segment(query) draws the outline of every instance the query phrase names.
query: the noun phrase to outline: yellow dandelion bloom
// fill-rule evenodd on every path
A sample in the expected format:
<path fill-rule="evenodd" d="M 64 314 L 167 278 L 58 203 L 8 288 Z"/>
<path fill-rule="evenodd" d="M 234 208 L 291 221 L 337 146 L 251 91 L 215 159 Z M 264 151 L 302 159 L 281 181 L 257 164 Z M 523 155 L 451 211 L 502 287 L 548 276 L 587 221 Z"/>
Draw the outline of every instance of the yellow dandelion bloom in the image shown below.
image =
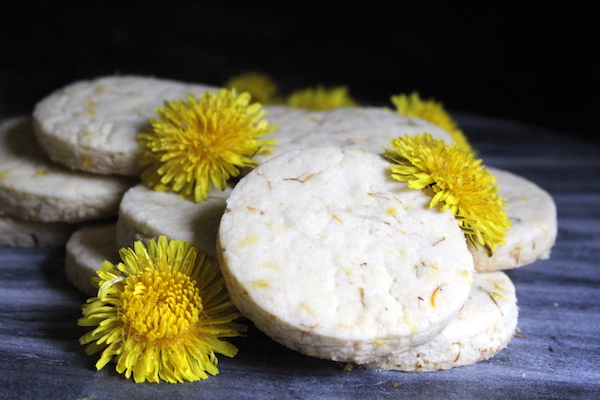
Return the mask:
<path fill-rule="evenodd" d="M 216 353 L 231 357 L 237 353 L 237 347 L 219 338 L 237 336 L 246 327 L 232 322 L 238 315 L 228 296 L 217 262 L 200 252 L 188 242 L 176 240 L 168 241 L 163 235 L 156 240 L 150 240 L 146 248 L 141 242 L 136 242 L 133 248 L 120 249 L 121 262 L 115 265 L 105 260 L 94 283 L 99 287 L 97 297 L 90 298 L 82 307 L 83 317 L 77 322 L 82 326 L 97 326 L 80 338 L 80 344 L 87 344 L 86 353 L 93 354 L 101 351 L 101 355 L 95 367 L 99 370 L 112 360 L 116 362 L 116 370 L 137 382 L 158 382 L 162 380 L 173 383 L 203 379 L 218 373 Z"/>
<path fill-rule="evenodd" d="M 278 85 L 271 76 L 265 73 L 255 72 L 246 72 L 233 77 L 224 84 L 224 88 L 235 89 L 239 92 L 248 92 L 251 96 L 251 101 L 266 104 L 278 103 L 280 101 L 277 97 Z"/>
<path fill-rule="evenodd" d="M 408 117 L 417 117 L 436 125 L 448 132 L 461 149 L 466 152 L 473 152 L 472 148 L 463 132 L 459 128 L 457 124 L 445 109 L 442 103 L 436 101 L 431 99 L 427 100 L 422 99 L 416 91 L 409 95 L 405 94 L 396 95 L 391 97 L 391 101 L 396 107 L 397 112 Z"/>
<path fill-rule="evenodd" d="M 407 182 L 410 188 L 431 190 L 433 197 L 430 203 L 430 207 L 440 206 L 443 210 L 451 210 L 465 234 L 469 244 L 476 247 L 480 244 L 490 256 L 497 246 L 504 244 L 505 230 L 510 227 L 510 222 L 504 209 L 507 201 L 499 196 L 495 177 L 482 164 L 482 160 L 474 158 L 473 154 L 461 150 L 457 143 L 448 146 L 440 139 L 435 139 L 428 133 L 412 137 L 407 135 L 389 142 L 394 150 L 386 149 L 384 157 L 395 164 L 391 164 L 392 178 Z"/>
<path fill-rule="evenodd" d="M 345 107 L 355 107 L 359 104 L 349 95 L 348 87 L 342 86 L 327 88 L 319 84 L 318 86 L 295 91 L 289 95 L 285 103 L 289 107 L 302 108 L 319 111 Z"/>
<path fill-rule="evenodd" d="M 156 110 L 159 118 L 150 120 L 152 128 L 149 132 L 139 134 L 138 141 L 143 150 L 140 159 L 141 166 L 147 166 L 140 177 L 153 190 L 178 192 L 182 197 L 191 196 L 198 202 L 205 200 L 213 186 L 223 190 L 229 177 L 238 176 L 242 167 L 254 167 L 257 163 L 251 159 L 256 154 L 268 152 L 274 143 L 274 139 L 258 139 L 278 128 L 262 118 L 266 113 L 259 103 L 250 104 L 250 95 L 244 92 L 238 95 L 236 90 L 221 89 L 217 93 L 211 92 L 203 93 L 198 99 L 190 94 L 186 100 L 165 101 L 164 107 Z"/>

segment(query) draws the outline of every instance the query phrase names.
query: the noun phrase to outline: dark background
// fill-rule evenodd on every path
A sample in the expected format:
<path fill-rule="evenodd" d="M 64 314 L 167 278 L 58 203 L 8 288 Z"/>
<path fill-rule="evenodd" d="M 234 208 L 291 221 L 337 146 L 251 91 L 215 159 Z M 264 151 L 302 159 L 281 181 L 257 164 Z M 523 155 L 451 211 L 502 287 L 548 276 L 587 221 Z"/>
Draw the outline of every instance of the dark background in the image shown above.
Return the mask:
<path fill-rule="evenodd" d="M 244 2 L 214 1 L 124 2 L 80 1 L 35 1 L 5 2 L 0 13 L 0 117 L 30 112 L 36 102 L 54 90 L 76 80 L 116 73 L 144 74 L 221 86 L 229 77 L 248 70 L 268 72 L 279 82 L 283 92 L 317 84 L 348 85 L 353 96 L 363 103 L 387 105 L 392 94 L 417 90 L 425 97 L 433 97 L 444 103 L 448 110 L 517 120 L 560 131 L 574 137 L 599 138 L 600 68 L 598 61 L 598 14 L 592 2 L 566 2 L 538 7 L 522 4 L 513 7 L 503 4 L 474 7 L 458 6 L 456 2 L 348 1 L 338 4 L 304 1 L 272 1 Z"/>

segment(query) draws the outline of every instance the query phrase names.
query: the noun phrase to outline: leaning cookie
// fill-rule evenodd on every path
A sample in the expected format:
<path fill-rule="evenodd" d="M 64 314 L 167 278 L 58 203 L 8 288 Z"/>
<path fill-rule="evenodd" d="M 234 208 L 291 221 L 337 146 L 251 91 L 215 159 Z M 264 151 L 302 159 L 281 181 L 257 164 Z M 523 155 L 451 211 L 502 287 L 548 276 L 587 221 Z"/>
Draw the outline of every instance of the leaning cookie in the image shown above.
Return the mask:
<path fill-rule="evenodd" d="M 272 153 L 258 154 L 254 158 L 260 163 L 279 154 L 308 147 L 333 146 L 343 148 L 354 148 L 377 154 L 382 154 L 384 148 L 389 146 L 390 139 L 406 135 L 429 133 L 436 139 L 440 139 L 449 144 L 454 142 L 451 136 L 438 126 L 416 117 L 407 117 L 387 109 L 376 107 L 362 107 L 342 108 L 324 111 L 310 111 L 280 106 L 264 106 L 268 113 L 264 117 L 272 124 L 279 127 L 268 136 L 277 139 L 275 148 Z"/>
<path fill-rule="evenodd" d="M 75 82 L 51 94 L 36 104 L 33 114 L 35 122 L 36 137 L 44 151 L 55 161 L 73 169 L 105 174 L 131 175 L 136 176 L 140 174 L 142 169 L 137 160 L 140 150 L 137 140 L 138 134 L 149 126 L 149 120 L 156 117 L 155 109 L 163 105 L 164 100 L 184 99 L 190 94 L 196 96 L 200 93 L 217 89 L 214 87 L 141 76 L 108 76 L 89 80 Z"/>
<path fill-rule="evenodd" d="M 40 247 L 61 246 L 65 244 L 71 234 L 77 227 L 77 225 L 65 223 L 50 223 L 26 221 L 15 218 L 0 216 L 0 246 L 21 247 Z"/>
<path fill-rule="evenodd" d="M 65 263 L 65 274 L 67 279 L 78 289 L 89 296 L 96 296 L 97 292 L 97 288 L 91 282 L 92 278 L 97 276 L 96 271 L 101 268 L 103 261 L 107 260 L 111 262 L 115 262 L 119 259 L 115 238 L 115 223 L 107 223 L 105 224 L 91 225 L 80 228 L 72 234 L 66 244 Z"/>
<path fill-rule="evenodd" d="M 430 340 L 453 320 L 469 295 L 472 281 L 473 264 L 463 235 L 451 212 L 428 208 L 431 198 L 421 191 L 409 189 L 406 184 L 390 179 L 388 163 L 378 155 L 357 150 L 327 147 L 292 151 L 273 158 L 260 165 L 236 185 L 227 201 L 227 207 L 220 223 L 217 246 L 219 259 L 232 302 L 260 329 L 272 338 L 290 348 L 311 356 L 341 361 L 370 362 L 400 349 L 406 350 Z"/>
<path fill-rule="evenodd" d="M 469 298 L 455 320 L 430 342 L 364 365 L 368 369 L 408 371 L 435 371 L 470 365 L 490 358 L 508 345 L 514 335 L 518 319 L 518 310 L 515 288 L 508 276 L 500 271 L 474 274 L 473 286 Z"/>
<path fill-rule="evenodd" d="M 555 242 L 557 234 L 557 216 L 556 207 L 551 195 L 535 184 L 524 178 L 509 172 L 494 168 L 488 168 L 496 177 L 500 196 L 508 200 L 505 208 L 507 215 L 511 221 L 511 226 L 506 232 L 505 244 L 496 249 L 492 257 L 488 257 L 484 250 L 471 249 L 473 253 L 475 269 L 480 272 L 515 268 L 531 263 L 539 259 L 547 259 Z"/>
<path fill-rule="evenodd" d="M 211 192 L 206 200 L 201 203 L 196 203 L 188 199 L 180 197 L 174 192 L 159 192 L 149 189 L 145 184 L 138 184 L 127 191 L 121 201 L 117 223 L 117 243 L 119 247 L 131 247 L 135 241 L 139 240 L 145 242 L 149 239 L 165 236 L 170 239 L 175 239 L 188 241 L 201 250 L 212 256 L 216 256 L 216 240 L 219 223 L 225 207 L 225 200 L 231 192 L 231 186 L 222 191 L 216 188 Z"/>
<path fill-rule="evenodd" d="M 27 221 L 48 222 L 77 222 L 116 217 L 120 200 L 124 192 L 136 181 L 129 177 L 105 176 L 73 171 L 51 162 L 36 144 L 32 130 L 32 122 L 30 117 L 19 117 L 7 121 L 0 126 L 0 215 L 9 216 Z"/>

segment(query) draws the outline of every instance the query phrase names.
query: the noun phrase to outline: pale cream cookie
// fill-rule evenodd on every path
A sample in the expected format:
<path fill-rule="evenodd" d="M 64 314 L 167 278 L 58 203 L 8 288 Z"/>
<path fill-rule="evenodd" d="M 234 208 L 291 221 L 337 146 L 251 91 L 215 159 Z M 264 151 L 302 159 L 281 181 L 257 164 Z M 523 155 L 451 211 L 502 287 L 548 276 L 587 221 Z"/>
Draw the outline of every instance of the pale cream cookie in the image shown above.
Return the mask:
<path fill-rule="evenodd" d="M 65 244 L 71 234 L 77 227 L 77 225 L 65 223 L 50 223 L 26 221 L 15 218 L 7 217 L 0 217 L 0 246 L 21 247 L 40 247 L 61 246 Z"/>
<path fill-rule="evenodd" d="M 505 244 L 495 249 L 492 258 L 488 256 L 482 248 L 478 250 L 471 248 L 474 259 L 475 269 L 479 272 L 509 269 L 526 265 L 540 259 L 548 259 L 557 235 L 557 213 L 555 204 L 550 194 L 532 182 L 524 178 L 510 172 L 491 167 L 487 169 L 496 176 L 499 189 L 499 195 L 507 200 L 506 213 L 511 222 L 511 226 L 506 232 Z"/>
<path fill-rule="evenodd" d="M 115 223 L 104 223 L 106 224 L 89 225 L 76 230 L 70 237 L 66 244 L 65 263 L 65 273 L 67 280 L 73 284 L 77 289 L 91 297 L 96 296 L 98 290 L 91 282 L 92 278 L 97 276 L 96 271 L 101 268 L 103 261 L 107 260 L 113 263 L 119 262 L 118 250 L 115 239 Z"/>
<path fill-rule="evenodd" d="M 203 92 L 217 90 L 217 87 L 186 83 L 153 77 L 129 75 L 123 76 L 116 75 L 75 82 L 52 93 L 36 104 L 33 112 L 36 136 L 42 148 L 54 161 L 74 169 L 103 174 L 140 175 L 142 168 L 137 161 L 141 151 L 137 139 L 138 134 L 150 127 L 150 119 L 158 117 L 154 109 L 163 106 L 165 100 L 185 99 L 189 94 L 196 96 Z"/>
<path fill-rule="evenodd" d="M 60 165 L 52 163 L 36 144 L 32 129 L 32 121 L 30 117 L 17 117 L 0 124 L 0 215 L 9 216 L 27 221 L 48 222 L 77 222 L 116 217 L 120 200 L 123 194 L 137 180 L 127 177 L 98 175 L 70 170 Z"/>
<path fill-rule="evenodd" d="M 117 225 L 117 243 L 119 247 L 131 247 L 135 241 L 139 240 L 144 242 L 162 235 L 171 240 L 176 239 L 189 242 L 199 249 L 216 258 L 215 243 L 220 219 L 225 208 L 225 200 L 231 192 L 231 187 L 227 187 L 225 191 L 214 189 L 203 203 L 197 203 L 172 192 L 157 192 L 140 183 L 127 191 L 121 201 Z"/>
<path fill-rule="evenodd" d="M 441 139 L 448 144 L 455 142 L 448 133 L 438 126 L 416 117 L 407 117 L 391 110 L 379 107 L 359 107 L 341 108 L 323 111 L 312 111 L 281 106 L 264 106 L 268 113 L 264 116 L 271 124 L 279 127 L 266 137 L 276 138 L 276 145 L 272 153 L 259 154 L 254 157 L 260 163 L 279 154 L 294 150 L 310 147 L 332 146 L 343 148 L 354 148 L 377 154 L 382 154 L 385 148 L 390 148 L 390 140 L 406 135 L 429 133 L 436 139 Z"/>
<path fill-rule="evenodd" d="M 409 189 L 406 184 L 391 179 L 388 162 L 378 155 L 358 150 L 327 147 L 292 151 L 273 158 L 260 165 L 236 185 L 227 201 L 227 207 L 221 220 L 217 245 L 219 259 L 232 302 L 260 329 L 276 341 L 307 355 L 340 361 L 371 362 L 396 351 L 406 350 L 429 341 L 453 320 L 469 295 L 472 282 L 473 263 L 464 236 L 451 212 L 429 208 L 430 197 L 421 191 Z"/>
<path fill-rule="evenodd" d="M 509 277 L 501 271 L 476 273 L 469 298 L 454 321 L 447 326 L 439 335 L 429 342 L 412 348 L 404 352 L 399 352 L 379 360 L 366 364 L 366 368 L 382 370 L 415 371 L 435 371 L 470 365 L 490 358 L 506 347 L 514 335 L 518 320 L 518 309 L 515 288 Z"/>

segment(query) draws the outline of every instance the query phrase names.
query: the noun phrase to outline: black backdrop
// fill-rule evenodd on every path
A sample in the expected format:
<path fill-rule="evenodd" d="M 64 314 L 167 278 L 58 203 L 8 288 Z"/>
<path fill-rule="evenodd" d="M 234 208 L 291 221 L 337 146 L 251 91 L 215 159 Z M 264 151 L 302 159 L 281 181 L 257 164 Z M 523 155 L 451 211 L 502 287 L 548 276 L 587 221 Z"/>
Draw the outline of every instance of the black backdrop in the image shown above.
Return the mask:
<path fill-rule="evenodd" d="M 599 139 L 600 67 L 598 53 L 598 13 L 594 11 L 593 2 L 573 2 L 537 8 L 531 5 L 510 6 L 505 3 L 475 7 L 458 6 L 455 2 L 347 1 L 341 4 L 292 0 L 243 2 L 217 1 L 126 2 L 69 0 L 4 2 L 0 14 L 0 116 L 30 112 L 35 102 L 55 89 L 76 80 L 114 73 L 141 74 L 219 85 L 231 76 L 247 70 L 267 71 L 279 82 L 283 91 L 319 84 L 332 85 L 346 84 L 357 100 L 375 105 L 388 104 L 390 95 L 414 90 L 443 102 L 449 110 L 518 120 L 565 132 L 570 135 Z"/>

